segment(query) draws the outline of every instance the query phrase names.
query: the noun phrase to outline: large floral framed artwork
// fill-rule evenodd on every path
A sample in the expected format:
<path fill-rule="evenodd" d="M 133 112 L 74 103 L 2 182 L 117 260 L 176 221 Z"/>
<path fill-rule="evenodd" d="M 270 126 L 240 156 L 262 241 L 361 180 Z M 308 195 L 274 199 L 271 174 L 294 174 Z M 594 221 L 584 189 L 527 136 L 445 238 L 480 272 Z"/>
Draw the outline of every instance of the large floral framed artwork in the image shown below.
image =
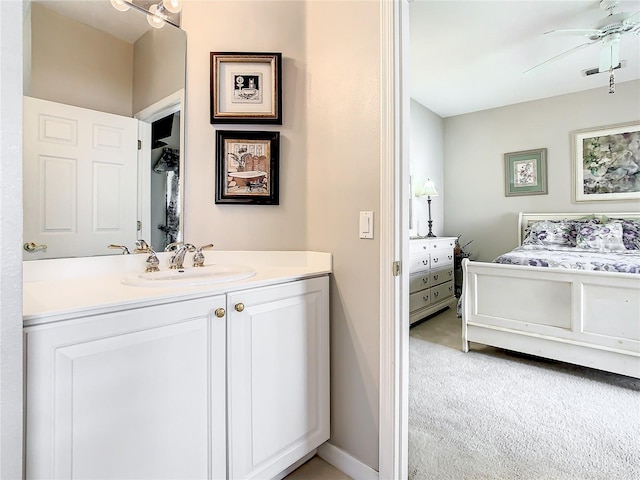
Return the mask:
<path fill-rule="evenodd" d="M 640 122 L 633 122 L 624 124 L 581 130 L 572 132 L 573 146 L 574 186 L 576 202 L 614 200 L 640 200 Z"/>
<path fill-rule="evenodd" d="M 547 194 L 547 181 L 546 164 L 547 148 L 506 153 L 504 156 L 505 166 L 505 196 L 537 195 L 542 194 Z"/>

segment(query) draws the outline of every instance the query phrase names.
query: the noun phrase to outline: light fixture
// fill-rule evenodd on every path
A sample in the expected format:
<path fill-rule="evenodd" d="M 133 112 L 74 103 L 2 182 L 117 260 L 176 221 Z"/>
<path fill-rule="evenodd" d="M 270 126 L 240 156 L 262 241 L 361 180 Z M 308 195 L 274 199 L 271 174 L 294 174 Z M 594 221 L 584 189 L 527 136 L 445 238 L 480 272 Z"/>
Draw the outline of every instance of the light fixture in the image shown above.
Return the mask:
<path fill-rule="evenodd" d="M 432 231 L 431 203 L 431 197 L 435 197 L 440 196 L 436 189 L 434 183 L 431 179 L 427 179 L 421 191 L 417 196 L 424 197 L 422 196 L 427 196 L 428 208 L 428 232 L 427 237 L 437 237 Z"/>
<path fill-rule="evenodd" d="M 110 0 L 111 5 L 116 9 L 120 11 L 125 11 L 129 10 L 130 6 L 128 2 L 124 0 Z"/>
<path fill-rule="evenodd" d="M 110 0 L 111 5 L 116 9 L 120 11 L 126 11 L 132 7 L 147 14 L 147 20 L 150 25 L 155 28 L 162 28 L 168 21 L 179 28 L 179 13 L 182 9 L 182 0 L 159 0 L 158 3 L 150 5 L 147 10 L 145 3 L 138 0 Z"/>
<path fill-rule="evenodd" d="M 181 11 L 182 7 L 182 0 L 163 0 L 163 5 L 166 10 L 172 13 L 177 13 Z"/>
<path fill-rule="evenodd" d="M 164 27 L 167 18 L 164 12 L 164 5 L 160 3 L 156 4 L 149 6 L 149 13 L 147 16 L 147 20 L 150 25 L 154 28 L 160 28 Z"/>

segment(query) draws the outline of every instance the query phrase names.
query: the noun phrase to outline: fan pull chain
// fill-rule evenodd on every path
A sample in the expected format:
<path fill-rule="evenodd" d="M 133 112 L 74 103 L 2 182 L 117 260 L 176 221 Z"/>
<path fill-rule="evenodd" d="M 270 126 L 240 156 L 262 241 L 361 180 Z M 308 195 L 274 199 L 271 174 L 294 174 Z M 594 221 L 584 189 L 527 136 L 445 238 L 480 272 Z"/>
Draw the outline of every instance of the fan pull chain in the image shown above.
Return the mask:
<path fill-rule="evenodd" d="M 613 69 L 613 67 L 610 67 L 610 72 L 609 70 L 610 75 L 609 80 L 609 94 L 614 94 L 615 92 L 615 79 Z"/>

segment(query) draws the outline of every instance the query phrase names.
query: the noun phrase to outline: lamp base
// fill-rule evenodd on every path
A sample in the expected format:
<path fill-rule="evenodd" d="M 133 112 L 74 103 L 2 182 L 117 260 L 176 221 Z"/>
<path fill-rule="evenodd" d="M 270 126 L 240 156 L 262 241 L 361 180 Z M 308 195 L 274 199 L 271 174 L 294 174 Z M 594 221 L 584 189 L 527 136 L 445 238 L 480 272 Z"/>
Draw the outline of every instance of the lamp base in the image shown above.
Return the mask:
<path fill-rule="evenodd" d="M 436 235 L 431 232 L 430 232 L 425 236 L 427 237 L 431 237 L 433 238 L 438 237 Z"/>

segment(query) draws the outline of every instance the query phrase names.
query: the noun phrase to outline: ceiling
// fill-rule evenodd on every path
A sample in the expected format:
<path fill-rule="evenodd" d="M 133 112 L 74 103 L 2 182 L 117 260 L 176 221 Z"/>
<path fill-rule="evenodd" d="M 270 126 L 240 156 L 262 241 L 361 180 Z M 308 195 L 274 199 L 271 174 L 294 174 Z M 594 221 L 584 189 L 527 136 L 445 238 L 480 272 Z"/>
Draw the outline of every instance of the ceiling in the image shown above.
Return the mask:
<path fill-rule="evenodd" d="M 592 28 L 609 13 L 600 9 L 598 0 L 506 0 L 498 1 L 476 0 L 413 0 L 409 3 L 410 21 L 410 77 L 411 97 L 443 118 L 456 115 L 595 88 L 602 88 L 604 94 L 608 94 L 609 73 L 586 76 L 581 72 L 598 66 L 600 57 L 600 43 L 591 45 L 525 74 L 526 70 L 574 47 L 590 41 L 585 36 L 543 35 L 553 29 Z M 622 36 L 620 43 L 620 59 L 624 67 L 615 71 L 616 84 L 640 78 L 640 36 L 629 33 Z M 621 0 L 613 12 L 640 12 L 640 0 Z M 640 14 L 633 19 L 640 21 Z"/>

